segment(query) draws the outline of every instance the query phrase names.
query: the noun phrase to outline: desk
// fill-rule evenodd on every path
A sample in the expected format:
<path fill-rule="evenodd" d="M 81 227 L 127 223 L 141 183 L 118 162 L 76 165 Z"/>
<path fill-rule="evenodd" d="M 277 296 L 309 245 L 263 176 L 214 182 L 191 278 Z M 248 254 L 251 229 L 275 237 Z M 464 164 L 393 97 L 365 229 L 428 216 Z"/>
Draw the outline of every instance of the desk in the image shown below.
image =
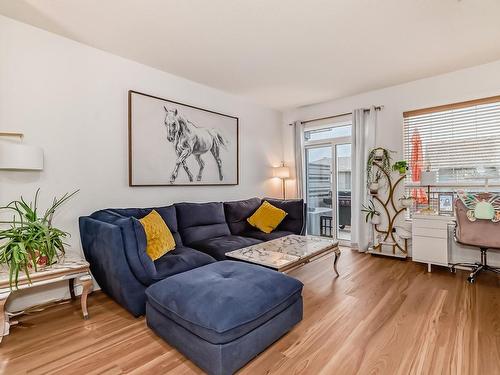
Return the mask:
<path fill-rule="evenodd" d="M 8 335 L 10 326 L 9 319 L 9 314 L 5 311 L 5 307 L 7 300 L 12 292 L 67 280 L 69 286 L 71 298 L 75 299 L 74 288 L 75 278 L 82 286 L 83 290 L 80 298 L 82 311 L 84 319 L 88 319 L 87 298 L 92 286 L 92 278 L 89 269 L 89 263 L 82 259 L 66 259 L 62 261 L 37 272 L 30 272 L 31 284 L 25 274 L 19 276 L 18 290 L 14 286 L 12 291 L 9 284 L 8 270 L 0 270 L 0 342 L 2 341 L 2 337 Z"/>
<path fill-rule="evenodd" d="M 412 256 L 413 260 L 418 262 L 427 263 L 429 273 L 432 265 L 448 266 L 449 262 L 448 229 L 448 223 L 454 223 L 454 217 L 450 216 L 417 214 L 414 214 L 412 218 L 413 223 L 412 228 Z"/>
<path fill-rule="evenodd" d="M 413 214 L 412 221 L 412 255 L 413 261 L 426 263 L 430 273 L 432 265 L 436 265 L 448 267 L 449 263 L 457 263 L 461 262 L 470 263 L 478 262 L 480 259 L 480 254 L 477 248 L 456 243 L 453 236 L 453 230 L 455 223 L 455 219 L 453 216 L 435 215 Z M 500 267 L 500 250 L 489 250 L 488 255 L 488 262 L 493 266 Z"/>

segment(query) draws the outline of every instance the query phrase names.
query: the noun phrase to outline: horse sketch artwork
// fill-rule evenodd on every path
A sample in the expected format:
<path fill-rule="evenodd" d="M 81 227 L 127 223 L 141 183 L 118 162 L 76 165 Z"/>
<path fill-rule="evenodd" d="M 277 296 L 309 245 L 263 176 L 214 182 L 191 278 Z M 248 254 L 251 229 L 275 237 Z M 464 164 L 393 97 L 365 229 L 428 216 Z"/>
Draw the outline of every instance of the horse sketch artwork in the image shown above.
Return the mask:
<path fill-rule="evenodd" d="M 177 109 L 173 110 L 169 110 L 164 106 L 166 114 L 164 122 L 168 133 L 167 137 L 168 141 L 173 143 L 177 155 L 177 159 L 170 179 L 170 183 L 174 183 L 178 175 L 178 171 L 181 164 L 188 177 L 190 182 L 193 182 L 193 176 L 185 160 L 192 155 L 196 160 L 199 166 L 199 170 L 195 181 L 202 181 L 203 172 L 205 164 L 202 158 L 203 154 L 210 152 L 217 163 L 219 178 L 220 182 L 224 180 L 220 150 L 221 147 L 227 148 L 228 141 L 224 137 L 217 129 L 210 129 L 199 127 L 194 124 L 179 114 Z"/>
<path fill-rule="evenodd" d="M 134 91 L 129 91 L 129 186 L 136 186 L 230 185 L 238 185 L 238 118 L 185 104 L 144 94 Z"/>

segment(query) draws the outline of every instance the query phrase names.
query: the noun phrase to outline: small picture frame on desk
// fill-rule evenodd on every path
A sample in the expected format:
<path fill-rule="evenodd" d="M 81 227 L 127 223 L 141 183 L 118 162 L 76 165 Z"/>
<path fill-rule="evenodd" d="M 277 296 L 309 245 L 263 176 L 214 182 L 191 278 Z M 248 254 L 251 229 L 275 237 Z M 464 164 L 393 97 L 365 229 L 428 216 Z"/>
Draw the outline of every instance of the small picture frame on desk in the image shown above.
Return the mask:
<path fill-rule="evenodd" d="M 453 205 L 454 195 L 451 193 L 439 193 L 439 214 L 442 215 L 452 215 L 453 213 Z"/>

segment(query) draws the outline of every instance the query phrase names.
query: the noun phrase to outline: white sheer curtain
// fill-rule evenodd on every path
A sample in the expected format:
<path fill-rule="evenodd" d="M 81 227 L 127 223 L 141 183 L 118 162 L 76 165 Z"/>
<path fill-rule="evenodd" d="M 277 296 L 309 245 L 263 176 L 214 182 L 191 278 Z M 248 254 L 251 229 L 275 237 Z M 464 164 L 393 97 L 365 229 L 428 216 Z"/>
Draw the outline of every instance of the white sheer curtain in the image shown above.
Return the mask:
<path fill-rule="evenodd" d="M 297 198 L 305 198 L 304 195 L 304 125 L 299 121 L 293 122 L 294 138 L 295 166 L 296 186 L 296 192 Z"/>
<path fill-rule="evenodd" d="M 377 119 L 377 111 L 373 105 L 367 112 L 365 109 L 357 109 L 353 111 L 352 118 L 352 138 L 351 155 L 352 181 L 351 204 L 351 246 L 362 252 L 366 251 L 370 245 L 371 235 L 371 225 L 365 222 L 365 218 L 361 211 L 363 203 L 365 206 L 368 200 L 368 196 L 366 174 L 366 163 L 370 150 L 375 148 L 376 125 Z"/>

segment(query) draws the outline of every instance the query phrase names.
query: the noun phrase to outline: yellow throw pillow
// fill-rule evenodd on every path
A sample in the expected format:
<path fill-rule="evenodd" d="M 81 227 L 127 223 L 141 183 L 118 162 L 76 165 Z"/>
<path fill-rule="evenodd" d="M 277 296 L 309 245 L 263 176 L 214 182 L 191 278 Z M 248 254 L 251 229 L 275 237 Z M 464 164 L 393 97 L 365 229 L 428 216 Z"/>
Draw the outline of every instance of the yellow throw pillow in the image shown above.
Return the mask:
<path fill-rule="evenodd" d="M 174 249 L 176 245 L 172 234 L 167 225 L 157 211 L 153 210 L 147 215 L 139 220 L 144 228 L 147 240 L 146 254 L 154 261 L 158 259 L 168 252 Z"/>
<path fill-rule="evenodd" d="M 259 229 L 265 233 L 271 233 L 282 221 L 286 217 L 287 213 L 283 210 L 276 207 L 272 205 L 268 202 L 264 201 L 261 206 L 257 209 L 253 215 L 247 219 L 248 223 L 253 226 Z"/>

